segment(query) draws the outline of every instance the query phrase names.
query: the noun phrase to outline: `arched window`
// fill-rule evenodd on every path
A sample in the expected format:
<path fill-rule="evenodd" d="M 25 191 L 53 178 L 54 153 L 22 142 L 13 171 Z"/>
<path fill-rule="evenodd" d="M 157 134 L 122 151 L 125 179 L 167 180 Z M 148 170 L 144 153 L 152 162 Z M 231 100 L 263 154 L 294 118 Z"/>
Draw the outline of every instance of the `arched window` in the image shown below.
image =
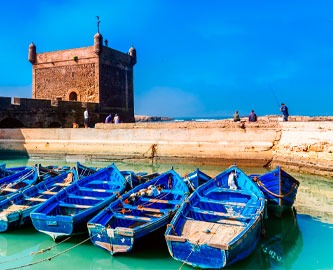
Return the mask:
<path fill-rule="evenodd" d="M 77 101 L 77 93 L 75 92 L 71 92 L 69 95 L 69 100 L 72 101 Z"/>

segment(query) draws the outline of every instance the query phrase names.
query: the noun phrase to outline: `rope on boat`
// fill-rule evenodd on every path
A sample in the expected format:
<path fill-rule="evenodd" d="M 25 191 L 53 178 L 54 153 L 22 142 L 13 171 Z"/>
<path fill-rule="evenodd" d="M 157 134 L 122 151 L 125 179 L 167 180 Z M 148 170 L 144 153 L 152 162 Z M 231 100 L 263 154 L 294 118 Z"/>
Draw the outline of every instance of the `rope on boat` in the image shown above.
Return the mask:
<path fill-rule="evenodd" d="M 195 188 L 193 184 L 190 180 L 187 174 L 184 176 L 184 182 L 189 186 L 193 193 L 194 190 L 195 192 Z"/>
<path fill-rule="evenodd" d="M 197 242 L 193 247 L 191 251 L 180 267 L 179 270 L 183 269 L 182 268 L 187 262 L 189 258 L 194 251 L 196 246 L 198 245 L 199 241 L 199 239 Z"/>
<path fill-rule="evenodd" d="M 173 225 L 171 224 L 167 224 L 167 227 L 170 227 L 172 231 L 173 234 L 176 235 L 177 235 L 177 234 Z"/>
<path fill-rule="evenodd" d="M 5 270 L 11 270 L 23 268 L 38 264 L 47 261 L 51 261 L 52 259 L 57 257 L 79 246 L 86 242 L 100 233 L 107 228 L 102 228 L 101 230 L 92 236 L 90 236 L 77 244 L 58 253 L 54 255 L 37 261 L 23 265 L 18 266 L 4 269 Z M 37 252 L 31 253 L 33 254 L 44 253 L 42 252 L 47 251 L 51 249 L 44 249 L 44 251 L 42 250 Z M 52 248 L 66 241 L 72 237 L 68 237 L 63 241 L 52 247 Z M 1 263 L 3 263 L 2 261 Z"/>
<path fill-rule="evenodd" d="M 33 174 L 35 170 L 34 169 L 33 167 L 32 170 L 29 171 L 25 174 L 20 176 L 18 180 L 17 181 L 8 183 L 9 184 L 4 183 L 0 188 L 0 192 L 1 194 L 3 190 L 7 188 L 10 188 L 20 183 L 26 179 L 31 175 Z"/>
<path fill-rule="evenodd" d="M 266 188 L 264 184 L 256 177 L 254 177 L 253 180 L 258 183 L 258 185 L 262 187 L 266 192 L 275 197 L 279 198 L 283 198 L 288 196 L 292 193 L 294 189 L 296 189 L 298 185 L 296 184 L 298 183 L 293 183 L 290 190 L 286 193 L 281 195 L 275 193 Z"/>
<path fill-rule="evenodd" d="M 195 250 L 196 247 L 199 246 L 199 243 L 203 243 L 202 236 L 200 240 L 199 238 L 193 247 L 191 251 L 187 257 L 184 261 L 179 269 L 180 270 L 187 262 L 189 258 Z M 212 239 L 217 232 L 218 228 L 217 226 L 215 229 L 215 231 L 212 231 L 208 229 L 205 231 L 204 232 L 204 233 L 209 234 L 211 234 L 211 237 Z M 169 224 L 166 226 L 169 226 L 174 230 L 173 226 L 171 225 L 173 224 Z M 214 224 L 212 224 L 211 228 L 214 228 Z M 175 235 L 177 235 L 176 232 Z M 210 238 L 209 240 L 211 240 Z"/>
<path fill-rule="evenodd" d="M 13 258 L 9 260 L 5 261 L 1 261 L 0 264 L 2 264 L 10 262 L 19 260 L 33 255 L 44 253 L 51 250 L 61 244 L 65 242 L 71 238 L 72 237 L 69 237 L 60 242 L 54 245 L 47 248 L 43 249 L 40 250 L 35 252 L 31 252 L 30 254 L 22 256 L 22 257 Z"/>

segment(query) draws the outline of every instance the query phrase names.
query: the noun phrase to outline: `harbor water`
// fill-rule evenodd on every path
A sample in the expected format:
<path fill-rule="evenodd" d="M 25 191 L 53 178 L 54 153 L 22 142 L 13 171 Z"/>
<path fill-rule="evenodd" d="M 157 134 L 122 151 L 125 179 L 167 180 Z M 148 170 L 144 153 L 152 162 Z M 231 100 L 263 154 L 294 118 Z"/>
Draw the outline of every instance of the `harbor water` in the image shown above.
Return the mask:
<path fill-rule="evenodd" d="M 226 269 L 333 269 L 332 245 L 333 241 L 333 179 L 311 175 L 300 174 L 289 172 L 301 182 L 298 192 L 294 210 L 289 213 L 282 218 L 270 218 L 265 220 L 265 232 L 254 253 L 246 259 Z M 162 231 L 158 231 L 138 241 L 131 252 L 112 256 L 104 250 L 96 247 L 91 243 L 87 234 L 68 238 L 61 242 L 54 242 L 49 235 L 38 232 L 31 226 L 26 228 L 0 233 L 0 269 L 123 269 L 195 269 L 173 259 L 168 252 Z M 201 166 L 178 164 L 149 164 L 114 162 L 120 170 L 144 171 L 148 173 L 165 171 L 173 167 L 182 176 L 192 171 L 198 167 L 208 175 L 213 176 L 225 169 L 225 167 L 213 166 Z M 49 160 L 40 161 L 24 159 L 0 160 L 8 167 L 40 163 L 44 165 L 64 165 L 75 166 L 74 162 L 57 161 Z M 254 173 L 263 173 L 268 170 L 264 168 L 246 168 L 240 168 L 249 174 Z M 84 165 L 96 167 L 104 167 L 110 163 L 88 163 L 81 161 Z"/>

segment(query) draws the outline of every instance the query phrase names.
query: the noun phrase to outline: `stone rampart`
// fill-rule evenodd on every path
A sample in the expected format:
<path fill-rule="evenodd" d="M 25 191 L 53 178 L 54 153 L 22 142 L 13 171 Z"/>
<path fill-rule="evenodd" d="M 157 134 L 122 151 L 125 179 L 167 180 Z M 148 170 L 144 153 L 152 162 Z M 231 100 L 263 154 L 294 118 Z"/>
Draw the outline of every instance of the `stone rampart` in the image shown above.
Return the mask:
<path fill-rule="evenodd" d="M 152 159 L 157 162 L 177 162 L 201 164 L 229 164 L 236 163 L 240 166 L 257 166 L 280 165 L 296 171 L 333 176 L 333 122 L 298 122 L 280 123 L 276 122 L 254 123 L 247 123 L 243 126 L 229 121 L 199 122 L 142 123 L 112 124 L 96 124 L 95 128 L 83 129 L 60 128 L 52 129 L 0 129 L 0 152 L 4 154 L 9 153 L 24 154 L 34 158 L 59 158 L 74 161 L 78 159 L 106 161 L 126 160 L 130 159 L 150 162 Z"/>

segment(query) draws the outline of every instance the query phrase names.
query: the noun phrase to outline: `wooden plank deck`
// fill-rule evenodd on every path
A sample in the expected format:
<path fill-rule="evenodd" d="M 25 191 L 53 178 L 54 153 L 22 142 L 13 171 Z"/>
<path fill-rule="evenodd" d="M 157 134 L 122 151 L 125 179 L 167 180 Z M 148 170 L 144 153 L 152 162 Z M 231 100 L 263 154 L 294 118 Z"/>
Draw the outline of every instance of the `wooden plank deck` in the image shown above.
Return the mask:
<path fill-rule="evenodd" d="M 1 215 L 5 214 L 3 215 L 9 214 L 14 212 L 23 210 L 30 207 L 31 206 L 23 205 L 17 205 L 13 204 L 15 205 L 10 205 L 9 207 L 5 209 L 0 212 L 0 216 Z"/>
<path fill-rule="evenodd" d="M 187 220 L 184 225 L 182 232 L 181 237 L 186 239 L 194 244 L 206 244 L 211 246 L 220 247 L 225 248 L 223 249 L 228 249 L 229 243 L 240 233 L 244 230 L 244 227 L 231 225 L 227 224 L 221 224 L 203 221 Z"/>

